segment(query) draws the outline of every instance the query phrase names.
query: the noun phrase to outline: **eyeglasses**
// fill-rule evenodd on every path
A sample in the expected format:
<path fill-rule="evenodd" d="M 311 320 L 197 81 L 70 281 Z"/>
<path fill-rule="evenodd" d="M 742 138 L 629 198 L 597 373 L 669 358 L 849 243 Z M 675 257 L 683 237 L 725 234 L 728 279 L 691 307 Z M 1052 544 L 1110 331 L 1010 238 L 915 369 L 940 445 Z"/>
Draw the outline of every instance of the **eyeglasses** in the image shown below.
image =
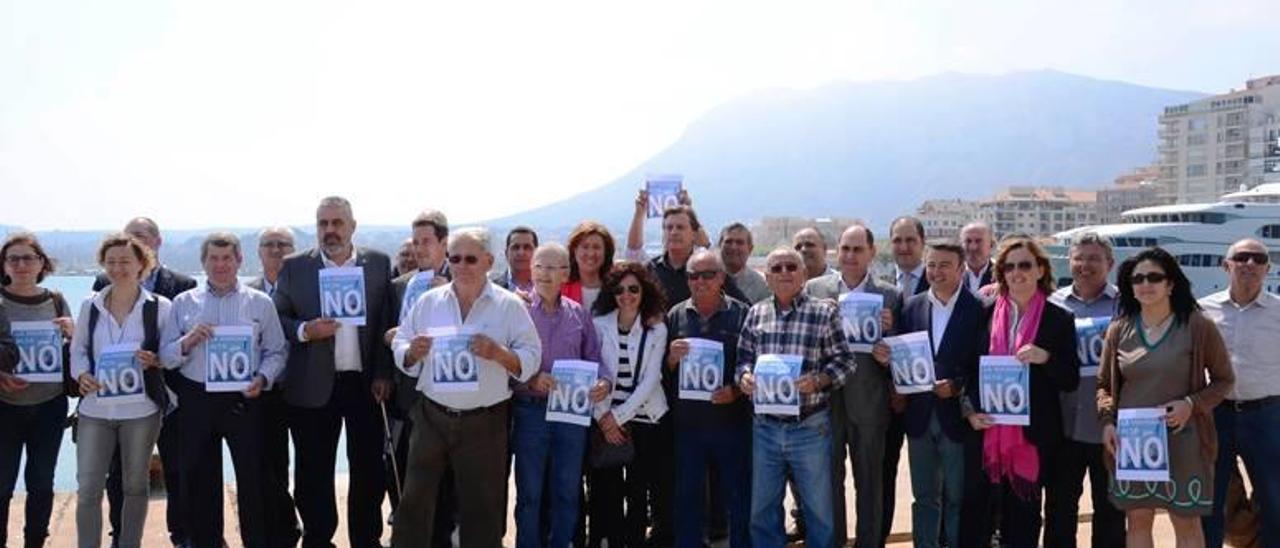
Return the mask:
<path fill-rule="evenodd" d="M 40 257 L 36 255 L 9 255 L 4 258 L 5 263 L 9 265 L 16 266 L 23 263 L 35 264 L 41 261 Z"/>
<path fill-rule="evenodd" d="M 534 264 L 532 268 L 535 270 L 543 271 L 547 271 L 566 270 L 570 268 L 567 266 L 549 265 Z"/>
<path fill-rule="evenodd" d="M 282 241 L 263 241 L 258 245 L 263 248 L 267 248 L 290 249 L 294 247 L 294 245 L 292 242 Z"/>
<path fill-rule="evenodd" d="M 1269 262 L 1269 258 L 1268 254 L 1260 252 L 1237 252 L 1230 257 L 1229 260 L 1239 264 L 1243 264 L 1247 262 L 1251 262 L 1256 265 L 1267 265 Z"/>
<path fill-rule="evenodd" d="M 687 278 L 689 282 L 700 280 L 708 281 L 716 277 L 719 272 L 717 271 L 691 271 L 687 273 Z"/>
<path fill-rule="evenodd" d="M 785 270 L 786 272 L 793 273 L 799 270 L 799 265 L 796 263 L 782 263 L 771 265 L 769 268 L 770 273 L 779 274 Z"/>
<path fill-rule="evenodd" d="M 1159 272 L 1151 272 L 1147 273 L 1143 273 L 1133 274 L 1131 278 L 1132 285 L 1140 285 L 1146 283 L 1157 284 L 1165 282 L 1168 278 L 1166 274 Z"/>
<path fill-rule="evenodd" d="M 805 241 L 807 242 L 802 242 L 795 244 L 794 249 L 797 251 L 801 251 L 804 249 L 817 247 L 817 243 Z"/>
<path fill-rule="evenodd" d="M 464 262 L 468 265 L 474 265 L 478 263 L 480 259 L 477 255 L 453 255 L 448 257 L 449 264 L 457 265 Z"/>
<path fill-rule="evenodd" d="M 625 292 L 634 295 L 639 295 L 643 289 L 638 285 L 619 285 L 612 288 L 612 293 L 615 295 L 620 295 Z"/>
<path fill-rule="evenodd" d="M 1002 267 L 1003 272 L 1010 273 L 1016 269 L 1023 272 L 1028 272 L 1032 270 L 1037 263 L 1030 261 L 1021 261 L 1016 263 L 1008 262 L 1003 264 Z"/>

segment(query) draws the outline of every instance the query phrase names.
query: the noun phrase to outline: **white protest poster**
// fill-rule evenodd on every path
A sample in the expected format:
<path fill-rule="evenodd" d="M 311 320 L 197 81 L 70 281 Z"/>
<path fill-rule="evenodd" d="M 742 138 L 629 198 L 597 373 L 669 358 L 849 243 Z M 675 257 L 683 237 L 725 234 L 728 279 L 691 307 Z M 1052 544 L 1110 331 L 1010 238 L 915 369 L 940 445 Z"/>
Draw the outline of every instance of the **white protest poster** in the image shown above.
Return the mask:
<path fill-rule="evenodd" d="M 365 325 L 367 312 L 364 272 L 362 267 L 332 267 L 319 270 L 319 284 L 321 303 L 321 317 L 335 319 L 345 325 L 360 326 Z"/>
<path fill-rule="evenodd" d="M 258 355 L 256 351 L 254 327 L 250 325 L 213 326 L 213 335 L 205 344 L 206 369 L 205 388 L 206 392 L 238 392 L 249 388 L 258 369 Z"/>
<path fill-rule="evenodd" d="M 1123 481 L 1137 481 L 1166 482 L 1170 481 L 1170 466 L 1167 427 L 1165 421 L 1165 410 L 1160 408 L 1119 409 L 1117 425 L 1116 479 Z"/>
<path fill-rule="evenodd" d="M 845 335 L 853 352 L 871 352 L 875 343 L 881 341 L 881 312 L 883 308 L 883 295 L 877 293 L 855 292 L 850 292 L 840 296 L 839 303 Z"/>
<path fill-rule="evenodd" d="M 421 295 L 431 288 L 435 276 L 433 270 L 419 271 L 413 276 L 407 284 L 400 308 L 399 324 L 403 324 L 404 320 L 408 315 L 413 306 Z"/>
<path fill-rule="evenodd" d="M 753 370 L 755 385 L 753 400 L 755 414 L 798 416 L 800 411 L 800 397 L 796 383 L 799 377 L 803 361 L 802 356 L 786 354 L 765 354 L 758 357 Z"/>
<path fill-rule="evenodd" d="M 62 334 L 60 328 L 51 321 L 15 321 L 10 323 L 12 336 L 19 352 L 19 359 L 14 371 L 15 376 L 25 381 L 37 383 L 62 382 L 63 378 Z"/>
<path fill-rule="evenodd" d="M 427 336 L 432 339 L 428 360 L 431 367 L 431 378 L 435 390 L 441 392 L 475 392 L 479 390 L 478 371 L 479 363 L 470 348 L 476 330 L 470 327 L 440 327 L 428 329 Z"/>
<path fill-rule="evenodd" d="M 590 399 L 590 392 L 597 379 L 598 363 L 578 360 L 554 360 L 551 374 L 555 381 L 555 387 L 548 396 L 545 419 L 549 422 L 558 422 L 586 427 L 590 424 L 593 405 Z"/>
<path fill-rule="evenodd" d="M 681 361 L 679 367 L 678 398 L 688 400 L 711 401 L 712 393 L 724 386 L 724 361 L 725 357 L 723 343 L 702 338 L 688 338 L 690 349 Z"/>
<path fill-rule="evenodd" d="M 980 357 L 979 381 L 980 401 L 982 412 L 989 414 L 996 425 L 1030 425 L 1030 407 L 1029 368 L 1012 356 L 998 356 L 986 355 Z"/>
<path fill-rule="evenodd" d="M 1100 366 L 1106 332 L 1111 321 L 1111 317 L 1093 317 L 1091 318 L 1079 318 L 1075 320 L 1077 340 L 1077 352 L 1080 363 L 1079 373 L 1081 377 L 1096 377 Z"/>
<path fill-rule="evenodd" d="M 664 210 L 668 207 L 679 205 L 679 194 L 682 189 L 683 176 L 678 174 L 648 174 L 646 178 L 646 190 L 648 195 L 647 218 L 662 218 Z"/>
<path fill-rule="evenodd" d="M 134 342 L 113 344 L 105 347 L 95 361 L 95 378 L 100 387 L 96 395 L 99 403 L 109 405 L 146 402 L 145 383 L 141 366 L 135 355 L 140 346 Z"/>
<path fill-rule="evenodd" d="M 936 378 L 930 339 L 927 331 L 918 331 L 898 336 L 884 338 L 884 342 L 890 347 L 890 369 L 895 391 L 900 394 L 911 394 L 932 392 Z"/>

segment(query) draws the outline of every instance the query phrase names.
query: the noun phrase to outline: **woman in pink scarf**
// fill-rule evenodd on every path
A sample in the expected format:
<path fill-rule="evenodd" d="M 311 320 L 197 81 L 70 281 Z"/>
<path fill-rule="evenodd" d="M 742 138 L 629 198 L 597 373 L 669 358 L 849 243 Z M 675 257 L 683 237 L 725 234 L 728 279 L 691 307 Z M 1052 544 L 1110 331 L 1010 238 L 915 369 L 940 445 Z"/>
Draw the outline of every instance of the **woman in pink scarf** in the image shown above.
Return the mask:
<path fill-rule="evenodd" d="M 975 472 L 970 476 L 986 479 L 971 482 L 966 507 L 977 505 L 973 513 L 986 517 L 969 526 L 981 527 L 981 539 L 987 539 L 996 524 L 991 523 L 990 508 L 998 500 L 1002 513 L 1000 528 L 1003 545 L 1014 547 L 1034 547 L 1038 545 L 1041 522 L 1041 491 L 1050 468 L 1045 464 L 1062 438 L 1062 421 L 1058 392 L 1075 390 L 1079 381 L 1074 322 L 1072 314 L 1046 300 L 1055 287 L 1048 256 L 1036 242 L 1021 237 L 1005 241 L 997 257 L 994 270 L 998 291 L 991 313 L 989 355 L 1014 356 L 1026 366 L 1029 376 L 1030 426 L 993 425 L 990 415 L 982 414 L 976 382 L 968 389 L 969 423 L 981 436 L 981 459 L 966 465 Z M 974 371 L 971 379 L 978 380 L 978 372 Z"/>

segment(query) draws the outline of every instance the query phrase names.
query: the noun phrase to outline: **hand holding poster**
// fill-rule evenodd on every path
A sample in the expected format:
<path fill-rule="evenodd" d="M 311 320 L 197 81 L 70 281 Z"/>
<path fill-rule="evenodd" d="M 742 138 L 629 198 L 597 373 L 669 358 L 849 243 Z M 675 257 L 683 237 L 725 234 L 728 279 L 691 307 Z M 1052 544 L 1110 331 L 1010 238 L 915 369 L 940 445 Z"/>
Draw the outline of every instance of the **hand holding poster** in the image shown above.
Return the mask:
<path fill-rule="evenodd" d="M 724 386 L 724 350 L 721 342 L 697 338 L 688 338 L 690 350 L 679 363 L 679 398 L 688 400 L 711 401 L 712 393 Z"/>
<path fill-rule="evenodd" d="M 428 329 L 427 336 L 432 338 L 430 353 L 428 357 L 431 367 L 431 372 L 434 389 L 440 392 L 475 392 L 479 390 L 478 377 L 479 365 L 470 348 L 475 329 L 470 327 L 441 327 Z"/>
<path fill-rule="evenodd" d="M 765 354 L 758 357 L 753 371 L 755 387 L 753 399 L 755 414 L 763 414 L 793 416 L 799 416 L 800 397 L 796 384 L 800 374 L 803 359 L 800 355 L 780 354 Z"/>
<path fill-rule="evenodd" d="M 676 174 L 651 174 L 646 177 L 646 189 L 648 197 L 647 218 L 662 218 L 665 208 L 679 204 L 679 194 L 682 189 L 682 175 Z"/>
<path fill-rule="evenodd" d="M 205 343 L 206 353 L 206 369 L 205 388 L 207 392 L 238 392 L 249 388 L 258 369 L 258 357 L 255 344 L 254 327 L 250 325 L 227 326 L 213 326 L 213 336 Z"/>
<path fill-rule="evenodd" d="M 1094 317 L 1092 318 L 1079 318 L 1075 320 L 1077 339 L 1077 352 L 1081 366 L 1079 372 L 1081 377 L 1097 377 L 1103 350 L 1105 335 L 1111 320 L 1109 317 Z"/>
<path fill-rule="evenodd" d="M 403 323 L 413 306 L 421 295 L 431 288 L 434 277 L 434 271 L 431 270 L 417 272 L 407 284 L 400 308 L 399 323 Z"/>
<path fill-rule="evenodd" d="M 118 404 L 139 403 L 146 401 L 145 383 L 140 362 L 136 358 L 138 342 L 113 344 L 105 347 L 96 360 L 95 376 L 100 388 L 96 395 L 99 403 L 110 405 Z"/>
<path fill-rule="evenodd" d="M 576 360 L 554 360 L 551 374 L 555 380 L 555 386 L 547 398 L 546 419 L 549 422 L 558 422 L 586 427 L 590 424 L 593 405 L 590 398 L 590 392 L 597 380 L 598 363 Z"/>
<path fill-rule="evenodd" d="M 890 347 L 890 368 L 895 390 L 899 394 L 927 393 L 933 391 L 936 378 L 929 335 L 927 331 L 918 331 L 898 336 L 884 338 L 884 342 Z"/>
<path fill-rule="evenodd" d="M 364 272 L 362 267 L 332 267 L 319 270 L 319 282 L 322 317 L 336 319 L 345 325 L 364 326 L 366 321 L 366 300 Z"/>
<path fill-rule="evenodd" d="M 1163 482 L 1170 482 L 1170 469 L 1167 427 L 1165 423 L 1165 410 L 1158 408 L 1119 409 L 1117 425 L 1116 480 Z"/>
<path fill-rule="evenodd" d="M 61 382 L 63 375 L 62 333 L 58 325 L 50 321 L 15 321 L 10 324 L 13 338 L 19 352 L 19 359 L 14 372 L 15 376 L 25 381 L 38 383 Z"/>
<path fill-rule="evenodd" d="M 850 292 L 840 296 L 839 303 L 845 334 L 852 350 L 856 352 L 870 352 L 875 343 L 881 340 L 881 312 L 883 308 L 883 295 L 874 293 L 856 292 Z"/>
<path fill-rule="evenodd" d="M 1029 368 L 1012 356 L 995 356 L 987 355 L 980 357 L 979 386 L 982 412 L 989 414 L 996 425 L 1030 425 L 1030 407 Z"/>

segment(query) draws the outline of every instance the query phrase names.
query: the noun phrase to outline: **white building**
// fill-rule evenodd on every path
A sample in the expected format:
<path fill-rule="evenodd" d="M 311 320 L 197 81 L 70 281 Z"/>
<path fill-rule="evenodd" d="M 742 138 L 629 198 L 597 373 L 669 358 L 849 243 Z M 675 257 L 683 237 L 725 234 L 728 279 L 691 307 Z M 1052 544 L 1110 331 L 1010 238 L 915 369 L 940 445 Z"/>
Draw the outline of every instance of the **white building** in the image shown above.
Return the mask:
<path fill-rule="evenodd" d="M 924 226 L 926 239 L 931 241 L 941 239 L 957 239 L 961 228 L 978 218 L 978 203 L 959 199 L 936 199 L 926 201 L 916 209 L 916 217 L 920 219 Z"/>

